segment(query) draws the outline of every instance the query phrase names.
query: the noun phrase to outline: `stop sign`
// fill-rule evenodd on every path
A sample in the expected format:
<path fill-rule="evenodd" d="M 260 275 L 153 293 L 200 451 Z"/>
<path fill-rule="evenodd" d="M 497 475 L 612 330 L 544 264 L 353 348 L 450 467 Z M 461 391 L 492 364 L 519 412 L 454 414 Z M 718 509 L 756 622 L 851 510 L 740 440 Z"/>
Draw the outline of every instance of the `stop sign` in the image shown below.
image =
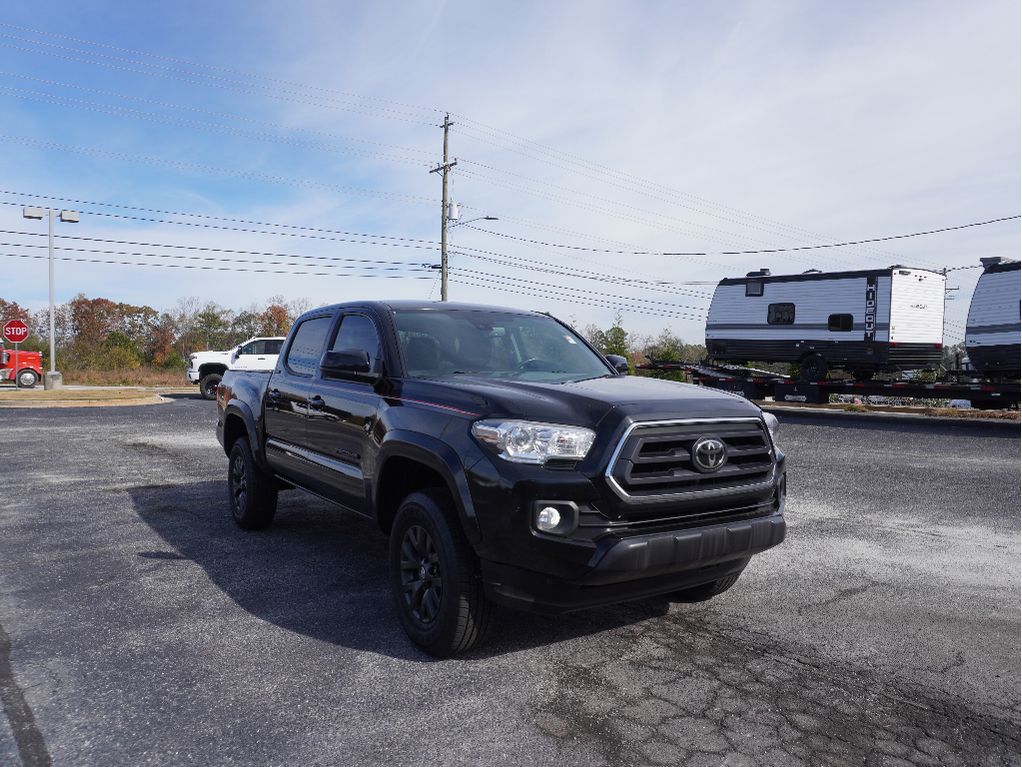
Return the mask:
<path fill-rule="evenodd" d="M 13 320 L 6 323 L 3 328 L 3 337 L 7 342 L 18 344 L 23 343 L 27 338 L 29 334 L 29 328 L 26 323 L 21 320 Z"/>

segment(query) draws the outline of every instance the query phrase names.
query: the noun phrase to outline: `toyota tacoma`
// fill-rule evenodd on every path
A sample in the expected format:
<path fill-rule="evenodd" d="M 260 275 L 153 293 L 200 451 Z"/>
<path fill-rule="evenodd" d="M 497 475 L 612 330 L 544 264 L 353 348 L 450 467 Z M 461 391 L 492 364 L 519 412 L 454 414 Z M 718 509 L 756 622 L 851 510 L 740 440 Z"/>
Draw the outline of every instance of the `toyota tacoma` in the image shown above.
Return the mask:
<path fill-rule="evenodd" d="M 234 519 L 244 529 L 264 529 L 274 518 L 279 490 L 299 488 L 373 520 L 389 538 L 389 584 L 400 621 L 412 641 L 434 656 L 449 656 L 475 646 L 485 635 L 495 604 L 548 614 L 661 595 L 701 601 L 732 587 L 753 556 L 784 541 L 785 457 L 776 445 L 777 419 L 736 395 L 668 381 L 628 376 L 625 358 L 602 355 L 569 326 L 546 314 L 482 306 L 419 302 L 358 302 L 310 310 L 295 323 L 271 372 L 227 370 L 219 388 L 217 435 L 228 458 L 228 503 Z"/>

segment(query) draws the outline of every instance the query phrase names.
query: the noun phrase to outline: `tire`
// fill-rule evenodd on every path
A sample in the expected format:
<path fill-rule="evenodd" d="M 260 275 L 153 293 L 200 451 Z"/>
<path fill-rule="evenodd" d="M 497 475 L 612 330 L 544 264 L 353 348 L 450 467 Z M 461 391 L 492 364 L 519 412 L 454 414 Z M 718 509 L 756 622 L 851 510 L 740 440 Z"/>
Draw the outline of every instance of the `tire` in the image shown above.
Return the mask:
<path fill-rule="evenodd" d="M 685 602 L 699 602 L 708 600 L 730 589 L 738 581 L 741 571 L 730 576 L 691 588 L 678 591 L 671 594 L 671 600 Z"/>
<path fill-rule="evenodd" d="M 392 593 L 400 621 L 411 641 L 433 657 L 445 658 L 471 649 L 484 639 L 491 622 L 493 607 L 484 594 L 478 559 L 465 537 L 448 493 L 440 489 L 429 489 L 411 494 L 399 506 L 390 534 L 389 559 Z"/>
<path fill-rule="evenodd" d="M 872 370 L 854 369 L 851 372 L 852 377 L 857 382 L 868 382 L 872 380 L 874 373 Z"/>
<path fill-rule="evenodd" d="M 826 379 L 828 370 L 826 362 L 820 354 L 813 354 L 804 358 L 800 364 L 800 371 L 803 379 L 809 382 L 818 382 Z"/>
<path fill-rule="evenodd" d="M 228 501 L 233 519 L 242 528 L 248 530 L 261 530 L 271 524 L 276 511 L 278 487 L 274 477 L 260 468 L 256 463 L 246 438 L 240 437 L 234 443 L 229 454 L 228 477 Z"/>
<path fill-rule="evenodd" d="M 23 369 L 17 373 L 17 383 L 20 388 L 34 388 L 38 382 L 39 378 L 38 374 L 34 370 L 28 369 Z"/>
<path fill-rule="evenodd" d="M 199 391 L 203 399 L 210 400 L 215 400 L 217 396 L 217 389 L 222 379 L 222 375 L 218 373 L 209 373 L 201 378 L 199 384 Z"/>

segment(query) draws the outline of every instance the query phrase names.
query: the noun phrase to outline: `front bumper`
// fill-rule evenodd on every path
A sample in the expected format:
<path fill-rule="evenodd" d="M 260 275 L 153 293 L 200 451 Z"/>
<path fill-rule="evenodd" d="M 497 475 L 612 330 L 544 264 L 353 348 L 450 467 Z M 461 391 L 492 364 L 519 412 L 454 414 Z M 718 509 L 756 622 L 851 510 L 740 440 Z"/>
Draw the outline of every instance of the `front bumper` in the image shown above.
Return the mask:
<path fill-rule="evenodd" d="M 488 597 L 506 606 L 542 613 L 560 613 L 594 606 L 650 597 L 700 585 L 741 572 L 751 557 L 781 543 L 786 536 L 786 525 L 782 512 L 770 516 L 697 528 L 604 540 L 594 552 L 585 575 L 574 579 L 559 578 L 508 564 L 482 561 L 482 573 Z"/>
<path fill-rule="evenodd" d="M 187 372 L 187 379 L 190 383 L 194 384 L 198 383 L 201 377 L 199 371 L 190 369 Z"/>

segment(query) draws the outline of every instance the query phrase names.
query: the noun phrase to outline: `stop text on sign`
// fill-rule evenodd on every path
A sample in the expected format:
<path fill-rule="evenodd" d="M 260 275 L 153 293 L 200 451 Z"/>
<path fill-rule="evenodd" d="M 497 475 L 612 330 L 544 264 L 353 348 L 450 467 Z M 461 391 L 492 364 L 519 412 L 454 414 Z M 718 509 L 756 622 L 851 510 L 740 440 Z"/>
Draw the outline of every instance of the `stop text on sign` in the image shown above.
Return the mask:
<path fill-rule="evenodd" d="M 3 337 L 7 342 L 19 344 L 25 341 L 29 334 L 29 329 L 26 323 L 20 320 L 13 320 L 6 323 L 3 328 Z"/>

